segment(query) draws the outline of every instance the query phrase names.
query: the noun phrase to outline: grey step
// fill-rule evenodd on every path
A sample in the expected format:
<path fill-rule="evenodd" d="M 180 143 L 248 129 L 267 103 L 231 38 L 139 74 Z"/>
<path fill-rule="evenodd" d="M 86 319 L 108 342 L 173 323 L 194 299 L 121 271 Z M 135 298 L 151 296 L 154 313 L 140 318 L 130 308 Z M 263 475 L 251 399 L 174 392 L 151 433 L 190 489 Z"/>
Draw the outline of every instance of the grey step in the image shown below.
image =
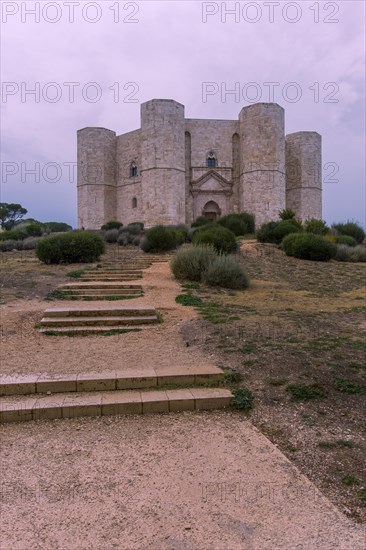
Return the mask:
<path fill-rule="evenodd" d="M 232 399 L 230 390 L 223 388 L 191 388 L 185 389 L 142 391 L 135 390 L 129 391 L 124 390 L 81 393 L 62 393 L 39 397 L 22 396 L 17 398 L 0 398 L 0 422 L 4 423 L 51 419 L 71 418 L 91 416 L 160 413 L 215 409 L 229 407 Z"/>
<path fill-rule="evenodd" d="M 23 375 L 0 375 L 0 396 L 40 394 L 49 392 L 53 393 L 68 392 L 78 392 L 124 390 L 147 388 L 154 388 L 169 385 L 197 385 L 214 382 L 218 383 L 224 381 L 224 374 L 221 369 L 213 365 L 204 365 L 184 366 L 141 367 L 136 369 L 107 371 L 84 373 L 58 374 L 54 376 L 45 374 Z"/>
<path fill-rule="evenodd" d="M 121 288 L 111 289 L 96 288 L 84 289 L 63 289 L 58 289 L 66 295 L 84 295 L 88 294 L 91 295 L 95 294 L 102 295 L 113 295 L 117 294 L 132 295 L 141 295 L 142 291 L 141 289 L 125 289 Z"/>
<path fill-rule="evenodd" d="M 115 317 L 120 316 L 147 316 L 156 315 L 156 311 L 155 308 L 146 306 L 142 307 L 104 306 L 106 307 L 61 308 L 47 308 L 44 313 L 44 318 L 50 318 L 57 317 L 55 318 L 76 317 L 106 317 L 111 316 Z"/>
<path fill-rule="evenodd" d="M 140 324 L 146 324 L 157 323 L 158 319 L 156 315 L 152 316 L 142 315 L 144 316 L 123 316 L 113 317 L 109 316 L 105 317 L 97 316 L 99 317 L 63 317 L 65 318 L 52 317 L 42 318 L 40 323 L 42 328 L 45 327 L 72 327 L 83 326 L 87 327 L 92 326 L 99 326 L 110 327 L 127 325 L 128 326 Z"/>
<path fill-rule="evenodd" d="M 83 283 L 81 284 L 75 283 L 73 284 L 69 284 L 63 285 L 58 288 L 62 290 L 67 289 L 95 289 L 93 288 L 100 289 L 127 289 L 142 290 L 142 285 L 127 285 L 119 283 L 103 283 L 105 284 L 89 283 L 90 284 Z"/>

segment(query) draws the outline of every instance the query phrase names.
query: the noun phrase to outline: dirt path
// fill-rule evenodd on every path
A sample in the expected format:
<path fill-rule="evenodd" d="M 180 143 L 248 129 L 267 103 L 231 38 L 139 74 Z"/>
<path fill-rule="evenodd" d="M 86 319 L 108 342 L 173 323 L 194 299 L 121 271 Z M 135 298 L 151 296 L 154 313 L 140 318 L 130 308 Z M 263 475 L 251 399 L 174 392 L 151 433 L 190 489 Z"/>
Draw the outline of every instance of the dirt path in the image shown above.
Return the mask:
<path fill-rule="evenodd" d="M 91 418 L 6 425 L 0 428 L 2 453 L 1 472 L 2 485 L 0 549 L 5 550 L 111 550 L 153 549 L 190 550 L 265 550 L 280 549 L 365 550 L 366 534 L 364 529 L 351 523 L 240 413 L 216 412 L 123 417 Z M 178 307 L 174 300 L 180 288 L 172 278 L 167 264 L 156 264 L 146 271 L 143 279 L 144 297 L 126 302 L 130 305 L 154 305 L 163 315 L 165 322 L 141 332 L 109 337 L 68 338 L 39 336 L 33 328 L 47 306 L 75 307 L 76 302 L 16 301 L 3 306 L 2 364 L 5 373 L 100 371 L 117 367 L 127 368 L 162 365 L 209 363 L 211 359 L 204 347 L 187 346 L 182 335 L 191 324 L 195 326 L 196 314 L 193 308 Z"/>

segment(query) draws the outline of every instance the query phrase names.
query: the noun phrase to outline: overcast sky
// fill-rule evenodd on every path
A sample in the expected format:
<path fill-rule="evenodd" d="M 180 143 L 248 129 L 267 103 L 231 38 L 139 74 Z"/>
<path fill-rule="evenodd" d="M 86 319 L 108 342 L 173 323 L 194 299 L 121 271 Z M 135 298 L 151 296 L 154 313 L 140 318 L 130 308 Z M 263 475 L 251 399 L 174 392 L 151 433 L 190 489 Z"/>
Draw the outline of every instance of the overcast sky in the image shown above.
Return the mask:
<path fill-rule="evenodd" d="M 364 1 L 318 2 L 209 2 L 191 1 L 79 2 L 2 2 L 2 93 L 1 98 L 2 132 L 2 202 L 18 202 L 28 209 L 28 215 L 43 221 L 65 221 L 76 226 L 76 177 L 73 170 L 76 160 L 76 130 L 86 126 L 100 126 L 112 129 L 120 134 L 140 127 L 140 104 L 152 98 L 174 99 L 184 104 L 187 118 L 236 119 L 242 107 L 257 101 L 275 101 L 285 108 L 286 133 L 307 130 L 318 131 L 323 137 L 323 217 L 329 222 L 356 219 L 365 225 L 365 65 L 364 54 L 365 32 L 365 5 Z"/>

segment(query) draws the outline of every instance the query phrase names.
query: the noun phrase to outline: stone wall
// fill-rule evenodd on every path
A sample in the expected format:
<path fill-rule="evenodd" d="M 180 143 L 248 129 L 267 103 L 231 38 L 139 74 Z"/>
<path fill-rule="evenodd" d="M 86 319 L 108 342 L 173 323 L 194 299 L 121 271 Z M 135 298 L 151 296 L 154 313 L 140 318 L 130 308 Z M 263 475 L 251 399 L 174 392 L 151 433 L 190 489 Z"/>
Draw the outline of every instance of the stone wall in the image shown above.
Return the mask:
<path fill-rule="evenodd" d="M 239 190 L 240 196 L 240 210 L 255 213 L 257 227 L 267 221 L 278 219 L 278 212 L 285 208 L 285 150 L 284 109 L 275 103 L 259 103 L 242 109 L 239 116 L 240 126 L 240 137 L 241 157 Z"/>
<path fill-rule="evenodd" d="M 116 213 L 116 133 L 104 128 L 85 128 L 78 131 L 77 137 L 78 149 L 78 176 L 77 183 L 78 205 L 78 227 L 83 227 L 89 229 L 100 229 L 101 225 L 107 220 L 115 219 Z"/>
<path fill-rule="evenodd" d="M 321 150 L 321 136 L 316 132 L 297 132 L 286 136 L 286 206 L 294 211 L 299 219 L 304 220 L 312 218 L 322 219 L 322 173 Z"/>
<path fill-rule="evenodd" d="M 144 217 L 142 203 L 141 174 L 141 130 L 136 130 L 117 137 L 117 194 L 116 198 L 117 202 L 117 219 L 125 225 L 137 221 L 143 221 Z M 136 162 L 138 172 L 137 176 L 131 177 L 131 163 Z M 136 199 L 137 206 L 134 208 L 134 199 Z"/>

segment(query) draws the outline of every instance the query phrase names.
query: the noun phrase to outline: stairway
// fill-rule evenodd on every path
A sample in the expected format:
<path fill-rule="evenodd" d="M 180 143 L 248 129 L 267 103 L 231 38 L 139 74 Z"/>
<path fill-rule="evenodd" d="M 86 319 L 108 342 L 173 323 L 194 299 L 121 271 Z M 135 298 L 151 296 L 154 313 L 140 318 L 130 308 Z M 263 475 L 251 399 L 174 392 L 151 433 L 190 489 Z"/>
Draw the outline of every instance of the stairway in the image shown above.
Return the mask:
<path fill-rule="evenodd" d="M 232 397 L 231 391 L 223 387 L 207 387 L 207 385 L 220 384 L 224 379 L 223 371 L 215 366 L 201 366 L 159 367 L 119 372 L 112 371 L 96 373 L 49 376 L 42 375 L 6 376 L 0 377 L 0 422 L 4 423 L 35 420 L 107 415 L 136 414 L 204 410 L 229 407 Z"/>
<path fill-rule="evenodd" d="M 72 283 L 60 286 L 58 290 L 63 294 L 62 298 L 72 300 L 121 300 L 131 298 L 137 298 L 143 296 L 143 290 L 141 285 L 132 285 L 122 284 L 118 282 L 103 283 L 103 282 L 91 282 L 87 283 Z"/>
<path fill-rule="evenodd" d="M 60 334 L 70 335 L 75 334 L 81 335 L 111 333 L 121 331 L 141 329 L 145 326 L 159 322 L 159 318 L 154 307 L 130 307 L 108 306 L 109 307 L 79 308 L 52 308 L 45 310 L 44 315 L 40 322 L 39 332 L 53 335 Z"/>

